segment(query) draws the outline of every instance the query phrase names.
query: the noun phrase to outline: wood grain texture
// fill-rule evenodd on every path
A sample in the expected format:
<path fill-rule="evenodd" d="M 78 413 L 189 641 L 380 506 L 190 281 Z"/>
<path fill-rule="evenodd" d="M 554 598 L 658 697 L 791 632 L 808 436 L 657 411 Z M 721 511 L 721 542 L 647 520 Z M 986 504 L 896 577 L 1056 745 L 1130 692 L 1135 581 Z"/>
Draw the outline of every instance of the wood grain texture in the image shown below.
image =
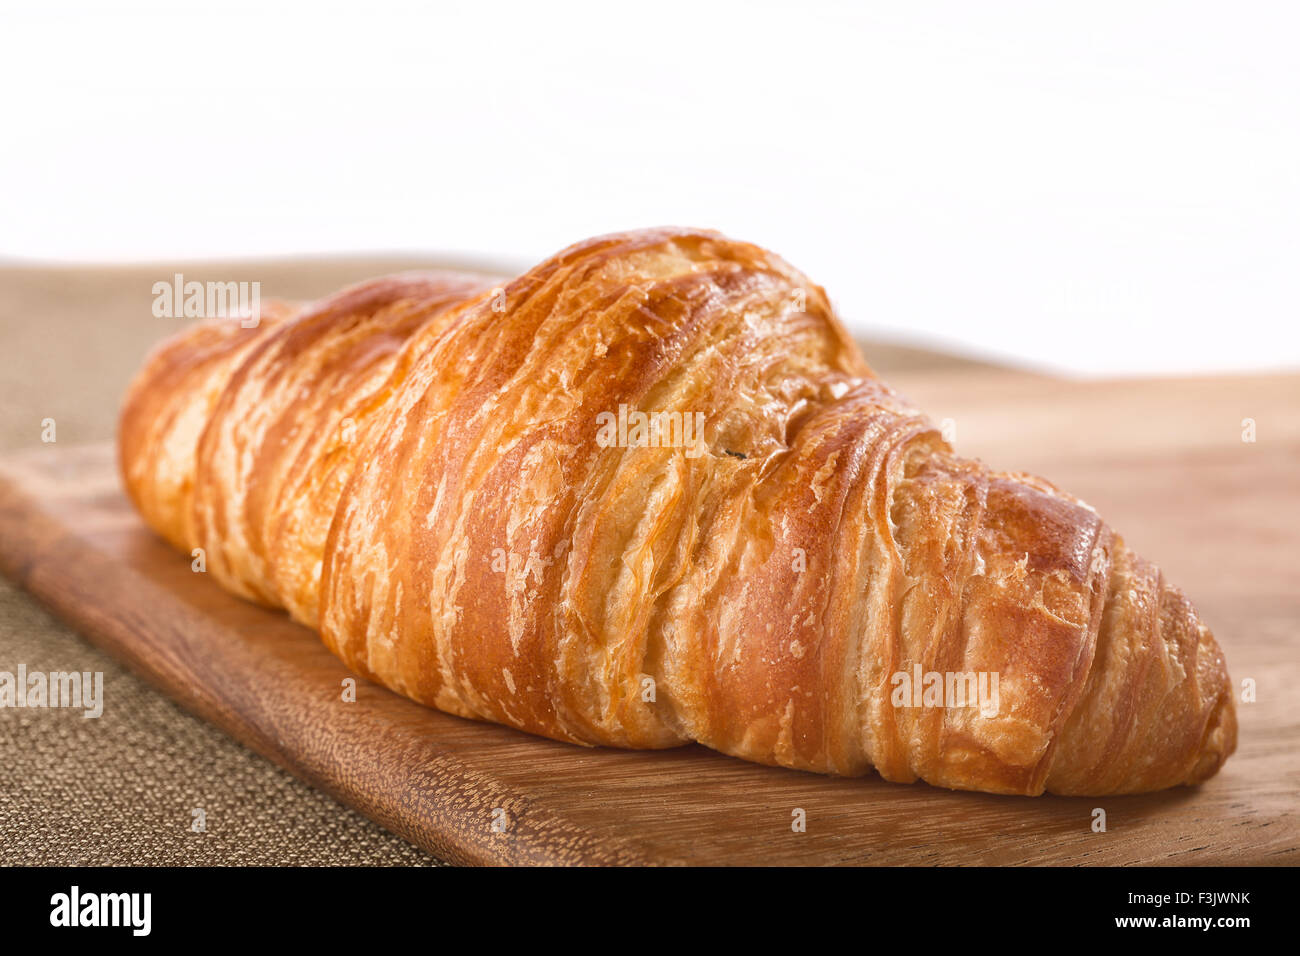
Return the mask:
<path fill-rule="evenodd" d="M 1295 803 L 1300 784 L 1300 721 L 1291 706 L 1300 669 L 1300 590 L 1292 545 L 1300 534 L 1300 378 L 1289 376 L 1079 385 L 976 369 L 893 377 L 896 384 L 937 419 L 952 418 L 959 448 L 999 466 L 1038 471 L 1089 500 L 1193 597 L 1223 645 L 1235 680 L 1255 679 L 1259 701 L 1240 705 L 1240 750 L 1220 774 L 1203 787 L 1132 797 L 1026 799 L 894 785 L 875 779 L 841 780 L 748 764 L 695 747 L 655 753 L 581 749 L 430 711 L 361 680 L 356 704 L 340 699 L 345 670 L 307 629 L 226 594 L 143 528 L 120 493 L 108 446 L 34 448 L 0 464 L 0 567 L 85 633 L 187 706 L 264 755 L 434 853 L 463 863 L 980 864 L 1300 863 Z M 1257 421 L 1258 441 L 1241 442 L 1241 419 Z M 1092 810 L 1106 809 L 1108 832 L 1091 832 Z M 791 832 L 793 809 L 807 812 L 807 833 Z M 492 832 L 493 809 L 506 810 L 507 831 Z"/>

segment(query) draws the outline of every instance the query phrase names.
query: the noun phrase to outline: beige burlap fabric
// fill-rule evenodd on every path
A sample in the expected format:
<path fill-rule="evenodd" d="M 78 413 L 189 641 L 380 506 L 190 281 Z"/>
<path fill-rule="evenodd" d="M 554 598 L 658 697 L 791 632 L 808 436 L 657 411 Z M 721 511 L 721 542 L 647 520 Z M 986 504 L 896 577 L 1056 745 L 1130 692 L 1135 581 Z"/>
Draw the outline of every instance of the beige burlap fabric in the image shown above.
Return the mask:
<path fill-rule="evenodd" d="M 20 661 L 31 671 L 102 671 L 105 706 L 102 716 L 88 720 L 81 711 L 65 708 L 0 708 L 0 853 L 5 864 L 112 865 L 313 864 L 389 864 L 425 865 L 439 861 L 306 785 L 184 711 L 59 622 L 8 581 L 0 577 L 0 670 L 15 671 Z M 202 809 L 203 830 L 195 831 L 196 809 Z"/>

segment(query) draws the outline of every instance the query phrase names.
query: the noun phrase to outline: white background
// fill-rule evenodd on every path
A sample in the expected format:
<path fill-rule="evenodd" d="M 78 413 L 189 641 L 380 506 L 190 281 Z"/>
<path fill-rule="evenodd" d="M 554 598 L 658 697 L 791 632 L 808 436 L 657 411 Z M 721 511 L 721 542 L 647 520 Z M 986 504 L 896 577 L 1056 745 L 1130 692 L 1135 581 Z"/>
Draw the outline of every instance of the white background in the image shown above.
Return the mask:
<path fill-rule="evenodd" d="M 710 226 L 775 249 L 826 287 L 854 329 L 945 344 L 1082 374 L 1163 373 L 1300 366 L 1300 5 L 1288 3 L 651 3 L 531 4 L 10 3 L 0 0 L 0 257 L 119 260 L 351 251 L 473 252 L 526 265 L 581 237 L 612 230 L 668 223 Z"/>

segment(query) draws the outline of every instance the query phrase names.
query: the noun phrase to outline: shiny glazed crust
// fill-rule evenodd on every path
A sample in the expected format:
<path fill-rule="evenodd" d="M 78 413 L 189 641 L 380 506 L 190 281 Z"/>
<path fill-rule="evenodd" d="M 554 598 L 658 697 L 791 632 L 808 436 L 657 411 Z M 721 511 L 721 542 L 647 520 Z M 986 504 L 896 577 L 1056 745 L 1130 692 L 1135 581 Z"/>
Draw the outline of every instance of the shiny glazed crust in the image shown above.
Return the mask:
<path fill-rule="evenodd" d="M 816 285 L 764 249 L 699 230 L 660 229 L 601 237 L 572 246 L 496 290 L 471 277 L 435 273 L 389 277 L 351 288 L 307 307 L 274 306 L 255 330 L 220 321 L 192 326 L 155 351 L 130 388 L 121 419 L 120 452 L 126 487 L 147 522 L 180 549 L 204 548 L 208 571 L 234 593 L 290 611 L 356 672 L 441 710 L 580 744 L 663 749 L 693 741 L 748 760 L 844 776 L 876 770 L 887 780 L 1002 793 L 1109 794 L 1197 783 L 1214 774 L 1236 746 L 1235 714 L 1223 654 L 1191 605 L 1084 504 L 1034 476 L 997 472 L 954 454 L 930 421 L 873 375 Z M 996 707 L 924 705 L 898 694 L 899 674 L 996 675 Z M 597 438 L 619 409 L 703 422 L 698 437 L 679 427 L 640 443 Z"/>

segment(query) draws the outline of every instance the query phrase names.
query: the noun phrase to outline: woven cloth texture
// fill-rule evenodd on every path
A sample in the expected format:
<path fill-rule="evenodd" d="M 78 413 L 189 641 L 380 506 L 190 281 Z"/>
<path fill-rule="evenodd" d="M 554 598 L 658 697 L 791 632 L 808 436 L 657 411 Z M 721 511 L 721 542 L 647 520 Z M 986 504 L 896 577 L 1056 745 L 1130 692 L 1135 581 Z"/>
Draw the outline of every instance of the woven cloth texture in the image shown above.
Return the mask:
<path fill-rule="evenodd" d="M 6 579 L 0 577 L 0 669 L 15 673 L 20 662 L 31 672 L 74 671 L 103 672 L 104 711 L 97 719 L 70 708 L 0 708 L 0 858 L 6 865 L 329 865 L 378 864 L 428 865 L 439 861 L 279 769 L 180 708 L 54 618 Z M 203 810 L 203 830 L 193 830 L 197 809 Z"/>

